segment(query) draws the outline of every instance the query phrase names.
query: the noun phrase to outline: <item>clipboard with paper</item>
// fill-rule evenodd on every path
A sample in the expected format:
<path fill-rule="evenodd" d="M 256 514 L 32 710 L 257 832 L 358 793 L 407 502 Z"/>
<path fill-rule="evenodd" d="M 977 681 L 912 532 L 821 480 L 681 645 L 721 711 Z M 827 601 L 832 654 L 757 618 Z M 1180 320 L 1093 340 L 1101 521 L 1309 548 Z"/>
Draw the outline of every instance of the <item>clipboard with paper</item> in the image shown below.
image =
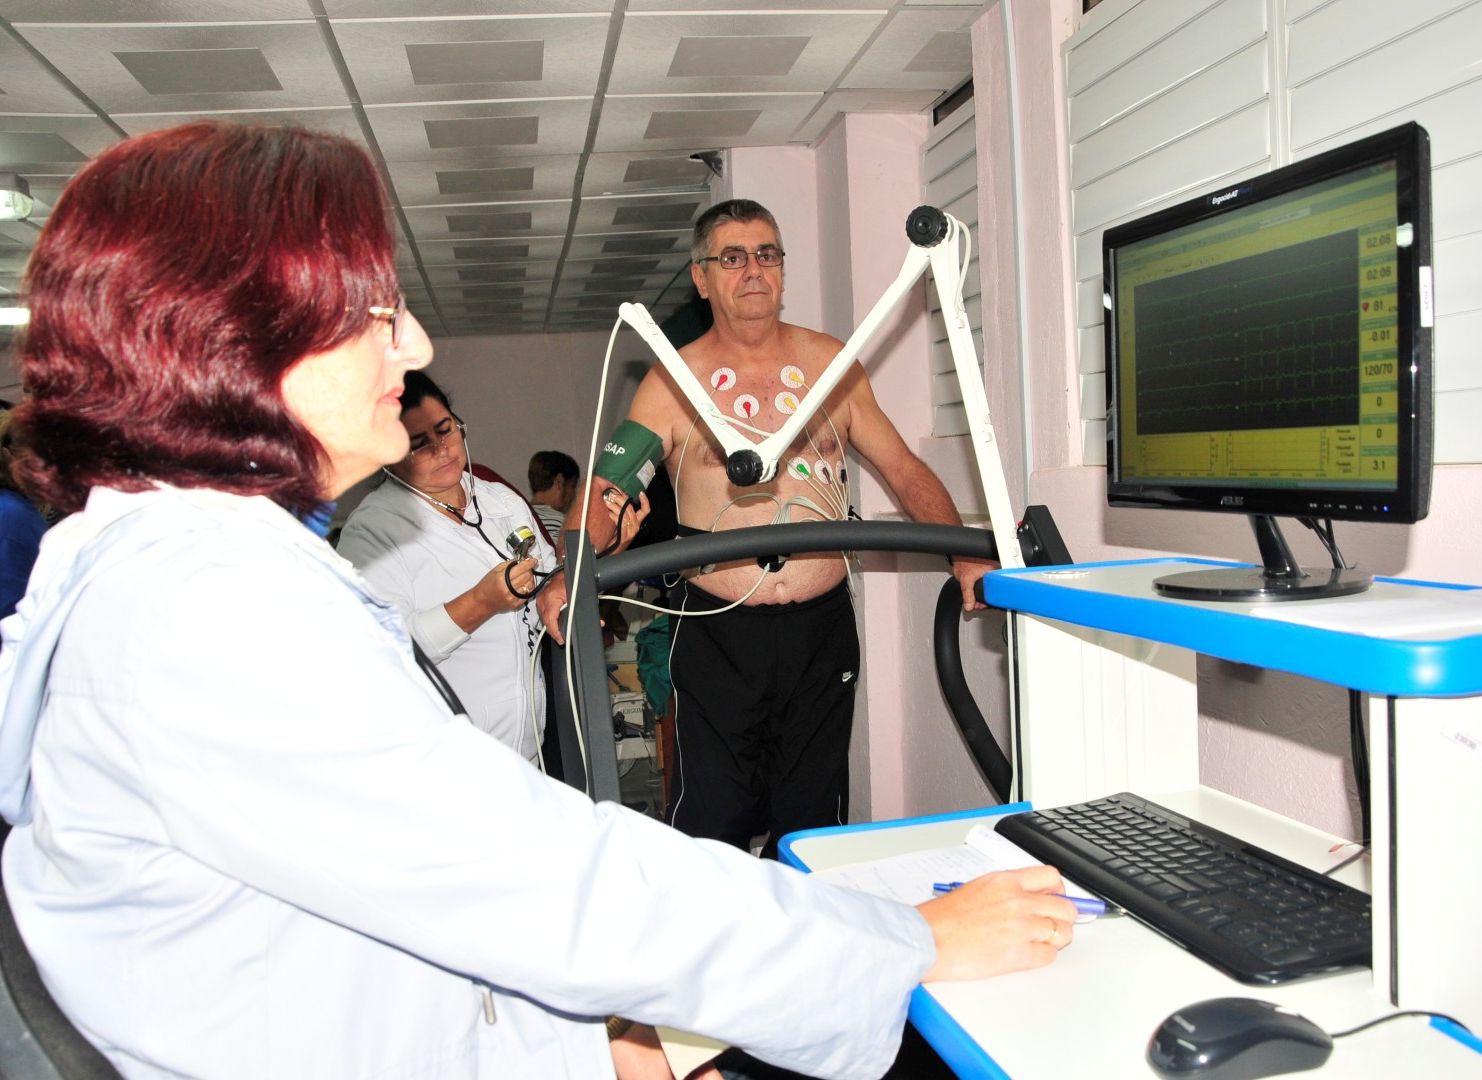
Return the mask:
<path fill-rule="evenodd" d="M 922 903 L 936 895 L 933 886 L 938 883 L 967 881 L 988 873 L 1040 865 L 1039 861 L 1011 841 L 998 834 L 991 824 L 981 823 L 972 826 L 961 844 L 923 850 L 817 871 L 814 876 L 829 883 L 912 905 Z M 1100 899 L 1066 879 L 1065 896 Z M 1082 915 L 1077 922 L 1088 921 L 1092 916 Z M 1108 914 L 1120 914 L 1120 909 L 1109 909 Z"/>

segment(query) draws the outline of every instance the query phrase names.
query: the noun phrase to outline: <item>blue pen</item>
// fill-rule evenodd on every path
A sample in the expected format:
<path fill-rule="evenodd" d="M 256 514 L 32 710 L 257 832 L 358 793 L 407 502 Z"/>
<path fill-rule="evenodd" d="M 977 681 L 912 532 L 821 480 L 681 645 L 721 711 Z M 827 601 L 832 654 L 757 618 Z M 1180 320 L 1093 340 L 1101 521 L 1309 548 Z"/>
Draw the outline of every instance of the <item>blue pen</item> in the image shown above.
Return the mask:
<path fill-rule="evenodd" d="M 1107 904 L 1103 901 L 1098 899 L 1072 896 L 1065 896 L 1061 894 L 1050 894 L 1069 900 L 1080 915 L 1103 916 L 1107 914 Z"/>
<path fill-rule="evenodd" d="M 1091 898 L 1066 896 L 1062 894 L 1049 894 L 1060 898 L 1069 900 L 1080 915 L 1103 916 L 1107 914 L 1107 904 L 1102 900 Z M 932 888 L 935 893 L 947 893 L 962 886 L 963 882 L 938 882 L 933 884 Z"/>

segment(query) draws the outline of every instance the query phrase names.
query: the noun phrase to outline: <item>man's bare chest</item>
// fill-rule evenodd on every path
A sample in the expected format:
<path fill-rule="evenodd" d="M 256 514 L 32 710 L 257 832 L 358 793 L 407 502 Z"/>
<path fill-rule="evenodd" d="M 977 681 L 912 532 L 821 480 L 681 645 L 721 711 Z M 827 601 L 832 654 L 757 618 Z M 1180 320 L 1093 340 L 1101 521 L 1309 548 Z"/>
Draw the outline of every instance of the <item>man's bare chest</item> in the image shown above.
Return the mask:
<path fill-rule="evenodd" d="M 800 365 L 781 363 L 772 366 L 740 368 L 719 364 L 696 372 L 722 418 L 755 442 L 781 429 L 793 416 L 813 405 L 818 391 L 811 387 L 808 374 Z M 802 457 L 808 471 L 840 469 L 848 438 L 847 416 L 839 401 L 843 394 L 837 392 L 814 414 L 786 452 L 782 465 L 784 474 L 789 460 Z M 709 432 L 705 429 L 701 454 L 706 467 L 724 467 L 724 453 Z"/>

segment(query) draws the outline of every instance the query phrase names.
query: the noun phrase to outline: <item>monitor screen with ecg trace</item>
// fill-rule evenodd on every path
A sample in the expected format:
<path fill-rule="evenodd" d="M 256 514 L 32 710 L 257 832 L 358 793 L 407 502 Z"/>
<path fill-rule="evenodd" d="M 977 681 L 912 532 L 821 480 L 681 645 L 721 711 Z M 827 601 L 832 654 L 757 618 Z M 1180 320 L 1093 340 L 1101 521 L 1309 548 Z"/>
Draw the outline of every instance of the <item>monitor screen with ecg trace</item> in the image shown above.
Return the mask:
<path fill-rule="evenodd" d="M 1104 240 L 1108 398 L 1108 490 L 1111 503 L 1411 523 L 1426 515 L 1430 478 L 1431 308 L 1428 150 L 1424 130 L 1410 124 L 1203 196 L 1107 232 Z"/>

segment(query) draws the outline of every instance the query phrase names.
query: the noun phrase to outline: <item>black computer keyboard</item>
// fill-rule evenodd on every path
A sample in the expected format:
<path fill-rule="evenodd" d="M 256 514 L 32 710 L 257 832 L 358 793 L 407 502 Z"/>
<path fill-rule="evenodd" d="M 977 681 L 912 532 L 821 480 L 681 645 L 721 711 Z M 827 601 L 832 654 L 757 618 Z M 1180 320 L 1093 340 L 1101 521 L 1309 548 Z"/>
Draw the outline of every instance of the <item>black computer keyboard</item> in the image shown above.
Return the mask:
<path fill-rule="evenodd" d="M 1274 984 L 1371 964 L 1370 896 L 1142 798 L 1124 793 L 1076 805 L 1003 817 L 996 831 L 1077 883 L 1112 902 L 1195 955 L 1244 983 Z"/>

